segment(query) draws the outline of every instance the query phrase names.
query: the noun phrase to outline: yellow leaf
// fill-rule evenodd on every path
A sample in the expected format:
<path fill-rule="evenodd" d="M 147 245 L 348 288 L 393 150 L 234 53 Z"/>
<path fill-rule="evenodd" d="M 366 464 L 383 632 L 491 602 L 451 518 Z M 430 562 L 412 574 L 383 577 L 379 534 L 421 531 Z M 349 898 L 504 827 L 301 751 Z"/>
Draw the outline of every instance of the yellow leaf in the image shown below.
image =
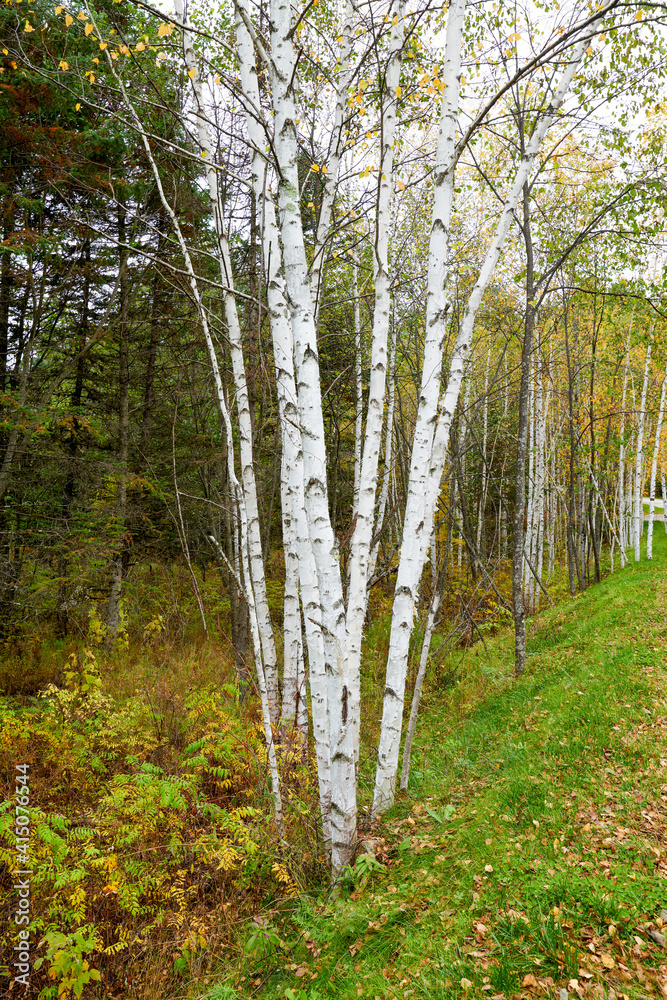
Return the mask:
<path fill-rule="evenodd" d="M 398 180 L 397 184 L 397 188 L 400 192 L 401 191 L 405 190 L 405 186 L 404 182 Z"/>
<path fill-rule="evenodd" d="M 321 171 L 323 174 L 327 174 L 328 172 L 328 168 L 325 166 L 327 165 L 323 165 L 321 169 Z"/>
<path fill-rule="evenodd" d="M 80 103 L 76 103 L 75 108 L 76 111 L 79 111 L 81 107 L 81 105 Z"/>
<path fill-rule="evenodd" d="M 34 31 L 35 30 L 28 20 L 26 20 L 24 28 L 24 33 L 29 33 Z"/>
<path fill-rule="evenodd" d="M 62 12 L 63 8 L 62 4 L 55 7 L 55 14 L 58 15 Z"/>
<path fill-rule="evenodd" d="M 90 82 L 92 85 L 95 81 L 95 76 L 91 71 L 88 75 L 89 77 Z"/>
<path fill-rule="evenodd" d="M 95 65 L 99 65 L 99 58 L 95 57 L 92 60 L 92 61 Z"/>
<path fill-rule="evenodd" d="M 69 67 L 67 61 L 63 60 L 62 59 L 59 63 L 60 70 L 67 71 Z"/>
<path fill-rule="evenodd" d="M 143 42 L 139 42 L 135 47 L 135 51 L 138 52 L 144 51 L 146 47 Z"/>
<path fill-rule="evenodd" d="M 391 23 L 392 23 L 392 26 L 394 26 L 398 24 L 398 15 L 394 15 L 394 16 Z"/>
<path fill-rule="evenodd" d="M 78 20 L 84 21 L 86 20 L 86 16 L 85 12 L 82 11 L 81 10 L 77 16 Z"/>
<path fill-rule="evenodd" d="M 92 33 L 94 29 L 92 24 L 88 23 L 85 26 L 84 32 L 86 36 L 90 35 Z"/>
<path fill-rule="evenodd" d="M 73 18 L 70 14 L 66 14 L 65 19 L 65 23 L 68 28 L 73 22 Z"/>
<path fill-rule="evenodd" d="M 395 90 L 397 98 L 400 98 L 402 93 L 402 89 L 400 85 L 395 88 Z"/>
<path fill-rule="evenodd" d="M 6 57 L 9 54 L 7 49 L 5 48 L 4 49 L 3 47 L 2 52 Z"/>
<path fill-rule="evenodd" d="M 312 164 L 311 169 L 312 172 L 316 173 L 320 171 L 319 165 L 315 164 Z"/>
<path fill-rule="evenodd" d="M 125 55 L 129 55 L 129 48 L 125 45 L 124 44 L 119 46 L 119 50 L 121 54 Z"/>
<path fill-rule="evenodd" d="M 197 77 L 197 72 L 196 68 L 190 68 L 192 69 L 188 70 L 188 75 L 191 80 L 193 80 Z"/>
<path fill-rule="evenodd" d="M 108 43 L 104 42 L 100 42 L 99 47 L 101 51 L 105 51 L 108 46 Z"/>
<path fill-rule="evenodd" d="M 164 23 L 160 25 L 157 33 L 158 37 L 162 37 L 166 35 L 171 35 L 173 32 L 173 25 Z"/>
<path fill-rule="evenodd" d="M 221 79 L 219 75 L 220 74 L 216 74 L 214 78 L 214 82 L 219 85 L 221 83 Z"/>

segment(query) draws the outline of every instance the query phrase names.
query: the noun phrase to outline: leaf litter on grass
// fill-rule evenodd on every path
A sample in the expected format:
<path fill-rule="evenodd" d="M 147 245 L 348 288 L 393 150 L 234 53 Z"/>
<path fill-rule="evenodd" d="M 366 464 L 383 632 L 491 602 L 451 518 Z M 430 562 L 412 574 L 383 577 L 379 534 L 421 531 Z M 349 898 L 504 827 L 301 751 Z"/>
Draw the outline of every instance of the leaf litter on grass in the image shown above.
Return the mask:
<path fill-rule="evenodd" d="M 518 683 L 502 677 L 476 701 L 452 712 L 434 704 L 421 722 L 423 771 L 430 776 L 419 786 L 419 801 L 408 794 L 366 836 L 378 839 L 382 865 L 365 882 L 331 900 L 319 917 L 302 910 L 299 927 L 307 929 L 308 948 L 293 957 L 301 974 L 298 983 L 289 970 L 265 986 L 263 997 L 288 997 L 298 986 L 305 1000 L 423 998 L 427 1000 L 486 997 L 495 1000 L 560 996 L 617 1000 L 667 996 L 667 740 L 666 661 L 667 585 L 661 581 L 665 542 L 658 561 L 609 578 L 574 601 L 549 610 L 531 623 L 529 671 Z M 501 637 L 488 641 L 490 653 L 510 667 L 509 643 Z"/>

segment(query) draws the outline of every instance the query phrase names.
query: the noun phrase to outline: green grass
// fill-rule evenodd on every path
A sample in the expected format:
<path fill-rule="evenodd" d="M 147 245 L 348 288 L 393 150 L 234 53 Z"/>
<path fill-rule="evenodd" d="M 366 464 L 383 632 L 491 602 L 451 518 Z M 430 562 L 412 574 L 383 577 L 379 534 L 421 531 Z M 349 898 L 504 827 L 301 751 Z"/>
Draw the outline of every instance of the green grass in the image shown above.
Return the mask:
<path fill-rule="evenodd" d="M 237 989 L 237 996 L 313 1000 L 410 997 L 439 1000 L 461 997 L 557 996 L 564 986 L 571 997 L 660 996 L 665 954 L 647 933 L 660 930 L 660 909 L 667 906 L 665 822 L 667 806 L 667 708 L 664 699 L 667 625 L 666 540 L 658 531 L 653 562 L 632 563 L 576 598 L 544 611 L 530 622 L 527 674 L 517 682 L 511 679 L 512 636 L 502 634 L 467 652 L 461 681 L 453 692 L 431 700 L 418 729 L 411 790 L 372 832 L 386 842 L 377 855 L 384 867 L 366 865 L 363 878 L 356 872 L 327 900 L 301 900 L 286 922 L 272 915 L 286 945 L 261 956 L 248 955 L 223 978 Z"/>

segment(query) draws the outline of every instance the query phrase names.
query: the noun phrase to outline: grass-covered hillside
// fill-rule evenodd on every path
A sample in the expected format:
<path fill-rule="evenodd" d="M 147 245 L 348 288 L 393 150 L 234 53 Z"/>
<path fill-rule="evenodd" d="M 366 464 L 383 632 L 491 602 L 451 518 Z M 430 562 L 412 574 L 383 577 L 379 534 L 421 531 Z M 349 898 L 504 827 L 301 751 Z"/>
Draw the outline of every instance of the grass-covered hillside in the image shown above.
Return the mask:
<path fill-rule="evenodd" d="M 375 855 L 361 857 L 339 893 L 296 910 L 289 950 L 271 947 L 246 962 L 231 995 L 305 998 L 469 998 L 559 997 L 563 988 L 573 997 L 667 996 L 665 940 L 667 919 L 667 694 L 667 585 L 665 540 L 660 531 L 655 561 L 629 565 L 573 600 L 567 599 L 534 618 L 530 632 L 528 673 L 518 683 L 506 677 L 511 661 L 511 636 L 498 637 L 468 652 L 462 682 L 446 702 L 431 708 L 422 720 L 410 794 L 373 832 Z"/>

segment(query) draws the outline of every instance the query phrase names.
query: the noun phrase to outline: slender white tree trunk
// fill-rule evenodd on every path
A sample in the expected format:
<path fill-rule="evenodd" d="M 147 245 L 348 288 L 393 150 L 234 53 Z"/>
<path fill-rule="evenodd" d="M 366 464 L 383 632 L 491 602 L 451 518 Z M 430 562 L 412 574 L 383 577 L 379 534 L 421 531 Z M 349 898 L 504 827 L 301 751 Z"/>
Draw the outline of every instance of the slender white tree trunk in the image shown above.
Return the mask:
<path fill-rule="evenodd" d="M 291 492 L 289 486 L 289 466 L 286 457 L 286 449 L 283 449 L 281 483 L 282 535 L 285 564 L 285 575 L 283 609 L 283 675 L 282 698 L 282 718 L 286 724 L 294 723 L 297 709 L 297 695 L 299 660 L 302 656 L 301 643 L 301 614 L 299 596 L 299 564 L 296 537 L 296 529 L 291 509 Z"/>
<path fill-rule="evenodd" d="M 428 660 L 433 633 L 441 602 L 441 595 L 437 586 L 433 591 L 421 649 L 420 661 L 415 683 L 403 751 L 402 766 L 400 781 L 400 790 L 407 790 L 409 778 L 411 759 L 411 752 Z M 432 548 L 431 557 L 434 563 L 436 559 L 435 552 Z"/>
<path fill-rule="evenodd" d="M 324 265 L 340 166 L 341 157 L 345 147 L 345 136 L 344 132 L 346 105 L 353 67 L 351 57 L 354 34 L 353 18 L 354 10 L 352 0 L 345 0 L 342 24 L 338 42 L 340 46 L 340 54 L 335 71 L 335 101 L 333 130 L 328 162 L 319 166 L 323 185 L 323 193 L 314 248 L 311 275 L 311 291 L 316 324 L 323 290 Z M 356 264 L 355 266 L 355 286 L 356 284 Z M 357 323 L 355 330 L 360 329 Z"/>
<path fill-rule="evenodd" d="M 546 476 L 545 463 L 546 458 L 545 453 L 546 421 L 545 410 L 548 406 L 548 393 L 546 403 L 543 392 L 542 363 L 539 331 L 537 337 L 536 372 L 536 467 L 534 531 L 534 551 L 533 564 L 536 570 L 533 588 L 533 606 L 537 609 L 539 601 L 544 559 L 544 517 Z"/>
<path fill-rule="evenodd" d="M 283 451 L 289 487 L 291 515 L 294 521 L 299 567 L 299 576 L 308 654 L 314 744 L 316 753 L 324 841 L 331 840 L 331 790 L 330 729 L 326 667 L 327 662 L 317 568 L 306 515 L 301 418 L 298 404 L 293 352 L 293 331 L 282 267 L 281 248 L 273 200 L 270 193 L 265 156 L 266 139 L 260 112 L 261 108 L 253 44 L 241 13 L 237 9 L 236 38 L 242 91 L 246 107 L 246 126 L 252 151 L 251 175 L 253 188 L 262 217 L 262 239 L 265 265 L 267 269 L 267 292 L 283 443 Z"/>
<path fill-rule="evenodd" d="M 625 366 L 621 406 L 618 484 L 617 488 L 619 509 L 619 542 L 621 569 L 627 564 L 626 550 L 627 546 L 626 500 L 625 485 L 625 411 L 630 357 L 629 352 L 630 339 L 629 338 L 626 347 Z"/>
<path fill-rule="evenodd" d="M 655 436 L 650 481 L 650 504 L 647 537 L 647 558 L 652 560 L 652 552 L 653 532 L 655 509 L 655 490 L 658 464 L 660 452 L 662 425 L 664 413 L 665 399 L 665 395 L 667 383 L 667 369 L 666 369 L 662 384 Z"/>
<path fill-rule="evenodd" d="M 484 522 L 484 517 L 486 505 L 487 479 L 487 451 L 488 429 L 488 406 L 489 372 L 491 353 L 490 345 L 488 349 L 485 371 L 482 426 L 482 436 L 481 459 L 482 457 L 480 492 L 476 539 L 476 551 L 480 554 Z"/>
<path fill-rule="evenodd" d="M 358 504 L 361 467 L 363 420 L 363 397 L 362 364 L 361 323 L 358 281 L 358 269 L 356 259 L 353 265 L 354 324 L 355 354 L 355 436 L 354 459 L 354 485 L 352 518 L 356 516 Z"/>
<path fill-rule="evenodd" d="M 373 816 L 383 811 L 393 802 L 398 765 L 404 693 L 409 649 L 418 584 L 423 567 L 445 460 L 451 424 L 458 400 L 465 364 L 470 351 L 474 321 L 484 294 L 491 280 L 517 205 L 546 132 L 562 105 L 568 90 L 597 26 L 597 18 L 573 50 L 560 82 L 543 117 L 536 125 L 505 201 L 492 243 L 484 259 L 480 273 L 470 295 L 460 326 L 454 349 L 447 388 L 441 401 L 429 464 L 425 491 L 422 487 L 421 500 L 414 500 L 413 491 L 417 482 L 423 483 L 423 472 L 410 478 L 402 545 L 395 592 L 383 707 L 383 715 L 374 793 Z M 450 3 L 446 52 L 449 40 L 449 20 L 455 7 Z M 448 85 L 443 100 L 449 91 L 449 80 L 442 77 Z M 429 327 L 427 298 L 427 341 Z M 446 230 L 441 236 L 446 245 Z"/>
<path fill-rule="evenodd" d="M 327 484 L 327 463 L 317 340 L 300 207 L 296 121 L 297 116 L 293 92 L 297 55 L 293 42 L 294 19 L 290 0 L 272 0 L 270 11 L 272 60 L 269 67 L 273 104 L 273 148 L 280 173 L 278 195 L 282 256 L 294 338 L 294 359 L 302 443 L 306 510 L 309 534 L 317 569 L 328 686 L 329 740 L 331 755 L 331 802 L 332 870 L 337 873 L 349 861 L 356 839 L 356 780 L 353 721 L 349 703 L 354 681 L 349 675 L 345 652 L 345 619 L 342 584 L 337 546 L 329 512 Z"/>
<path fill-rule="evenodd" d="M 526 507 L 526 526 L 524 540 L 523 582 L 524 599 L 526 604 L 526 610 L 531 612 L 534 608 L 534 578 L 529 566 L 534 565 L 533 543 L 534 545 L 533 528 L 535 509 L 535 432 L 536 428 L 535 373 L 536 355 L 534 351 L 530 361 L 529 399 L 528 406 L 528 495 Z"/>
<path fill-rule="evenodd" d="M 391 480 L 392 464 L 392 454 L 394 429 L 395 394 L 396 330 L 393 326 L 389 363 L 387 402 L 387 411 L 385 431 L 384 460 L 380 498 L 375 525 L 375 536 L 376 540 L 372 547 L 369 563 L 368 582 L 370 583 L 376 568 L 381 534 L 384 524 Z"/>
<path fill-rule="evenodd" d="M 277 723 L 280 713 L 277 657 L 268 601 L 253 458 L 253 434 L 240 322 L 237 311 L 231 260 L 219 194 L 217 170 L 214 160 L 215 151 L 201 88 L 201 72 L 192 41 L 188 16 L 184 0 L 174 0 L 174 9 L 177 17 L 185 27 L 182 33 L 185 65 L 190 79 L 200 147 L 206 167 L 209 200 L 214 221 L 221 281 L 224 289 L 224 305 L 237 406 L 241 473 L 247 521 L 251 582 L 254 593 L 258 626 L 262 647 L 267 690 L 272 722 Z"/>
<path fill-rule="evenodd" d="M 647 348 L 643 383 L 640 408 L 637 427 L 637 443 L 635 467 L 634 498 L 634 553 L 635 561 L 640 561 L 640 545 L 643 532 L 643 499 L 642 494 L 644 462 L 643 440 L 646 411 L 646 402 L 652 345 L 650 342 Z"/>
<path fill-rule="evenodd" d="M 240 552 L 242 563 L 248 562 L 246 580 L 251 581 L 248 558 L 248 537 L 247 518 L 241 487 L 236 476 L 234 458 L 234 438 L 216 353 L 208 322 L 208 313 L 201 295 L 191 256 L 177 217 L 165 194 L 159 170 L 152 153 L 150 143 L 137 112 L 107 50 L 107 63 L 139 135 L 153 176 L 160 201 L 172 225 L 176 239 L 183 257 L 191 293 L 200 321 L 216 387 L 216 397 L 227 440 L 227 455 L 228 475 L 239 515 L 241 539 Z M 253 638 L 255 665 L 260 694 L 274 804 L 276 824 L 282 836 L 283 822 L 280 782 L 272 731 L 270 711 L 252 586 L 245 587 L 237 572 L 236 579 L 248 602 Z M 89 19 L 94 22 L 92 14 L 88 8 Z"/>

